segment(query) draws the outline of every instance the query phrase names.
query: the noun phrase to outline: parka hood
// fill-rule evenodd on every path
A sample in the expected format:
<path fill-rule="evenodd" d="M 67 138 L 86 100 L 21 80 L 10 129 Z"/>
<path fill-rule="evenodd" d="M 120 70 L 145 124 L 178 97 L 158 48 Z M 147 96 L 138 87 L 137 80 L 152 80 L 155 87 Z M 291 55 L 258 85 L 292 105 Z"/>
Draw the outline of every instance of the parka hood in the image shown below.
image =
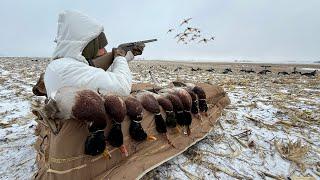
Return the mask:
<path fill-rule="evenodd" d="M 52 58 L 53 60 L 61 58 L 72 58 L 84 63 L 88 64 L 87 60 L 82 56 L 82 52 L 88 43 L 99 35 L 104 29 L 102 25 L 96 20 L 88 16 L 77 11 L 64 11 L 63 13 L 59 14 L 57 35 L 55 40 L 57 44 Z"/>

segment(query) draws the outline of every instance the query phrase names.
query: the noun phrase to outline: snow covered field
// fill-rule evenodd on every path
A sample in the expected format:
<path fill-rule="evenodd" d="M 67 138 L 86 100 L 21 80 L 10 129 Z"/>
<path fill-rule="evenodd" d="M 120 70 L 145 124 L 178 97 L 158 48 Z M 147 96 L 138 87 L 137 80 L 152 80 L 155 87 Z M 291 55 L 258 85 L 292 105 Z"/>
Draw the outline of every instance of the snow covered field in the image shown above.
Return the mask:
<path fill-rule="evenodd" d="M 271 74 L 263 75 L 239 73 L 240 69 L 252 69 L 258 71 L 264 69 L 258 64 L 247 64 L 201 63 L 197 64 L 172 62 L 135 61 L 130 64 L 134 77 L 134 82 L 152 82 L 148 73 L 150 69 L 162 86 L 176 79 L 184 81 L 197 82 L 204 82 L 221 85 L 230 97 L 231 101 L 213 132 L 206 138 L 181 155 L 146 174 L 142 179 L 269 179 L 280 179 L 306 177 L 320 178 L 320 75 L 311 78 L 299 75 L 281 76 L 276 73 L 282 71 L 292 72 L 294 66 L 299 70 L 306 72 L 315 69 L 320 69 L 320 65 L 270 65 Z M 32 148 L 36 138 L 33 133 L 36 123 L 30 110 L 31 102 L 40 99 L 33 95 L 31 90 L 37 79 L 48 63 L 48 59 L 34 58 L 0 58 L 0 163 L 0 179 L 29 179 L 36 170 L 35 160 L 35 152 Z M 231 68 L 234 72 L 227 74 L 221 74 L 225 68 Z M 203 69 L 198 71 L 191 71 L 191 67 Z M 208 68 L 214 68 L 215 72 L 207 72 Z M 176 67 L 181 67 L 178 71 Z"/>

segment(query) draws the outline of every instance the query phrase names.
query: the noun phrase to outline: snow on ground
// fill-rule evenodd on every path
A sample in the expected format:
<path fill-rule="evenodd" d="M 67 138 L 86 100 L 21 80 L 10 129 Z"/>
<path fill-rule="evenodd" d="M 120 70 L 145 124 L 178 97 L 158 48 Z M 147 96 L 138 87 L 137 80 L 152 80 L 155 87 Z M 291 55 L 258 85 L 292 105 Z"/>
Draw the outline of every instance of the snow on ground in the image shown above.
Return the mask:
<path fill-rule="evenodd" d="M 0 179 L 20 179 L 29 178 L 36 168 L 34 163 L 35 161 L 35 154 L 32 146 L 35 141 L 35 137 L 33 134 L 36 123 L 33 119 L 33 116 L 30 112 L 30 101 L 32 97 L 31 87 L 30 81 L 23 71 L 33 71 L 32 67 L 28 68 L 24 66 L 24 68 L 11 66 L 10 62 L 1 62 L 0 71 L 0 80 L 1 84 L 0 91 L 0 161 L 2 164 L 0 167 Z"/>
<path fill-rule="evenodd" d="M 182 154 L 153 170 L 143 177 L 143 179 L 254 179 L 276 178 L 275 179 L 311 176 L 318 179 L 320 178 L 320 86 L 320 76 L 313 78 L 303 77 L 299 75 L 287 76 L 278 76 L 276 71 L 287 70 L 282 66 L 273 65 L 271 69 L 274 73 L 264 76 L 259 76 L 255 74 L 243 74 L 238 71 L 243 68 L 243 64 L 196 64 L 186 63 L 139 61 L 130 64 L 134 77 L 134 82 L 152 82 L 148 73 L 150 69 L 161 85 L 165 85 L 174 80 L 178 80 L 194 82 L 206 82 L 222 86 L 228 94 L 232 102 L 224 111 L 215 129 L 204 139 Z M 36 123 L 35 118 L 30 112 L 30 103 L 38 99 L 32 95 L 32 86 L 48 63 L 47 59 L 25 58 L 0 58 L 0 162 L 4 162 L 0 168 L 0 179 L 29 179 L 36 170 L 35 159 L 35 153 L 33 146 L 35 141 L 34 130 Z M 246 68 L 258 71 L 263 69 L 256 64 L 245 64 Z M 299 68 L 320 69 L 317 65 L 299 66 Z M 222 74 L 223 68 L 232 68 L 233 73 L 227 74 Z M 190 71 L 191 67 L 203 69 L 199 71 Z M 204 71 L 211 67 L 215 68 L 215 72 Z M 182 68 L 175 71 L 178 66 Z"/>
<path fill-rule="evenodd" d="M 301 68 L 301 70 L 310 71 L 314 71 L 315 70 L 319 71 L 320 69 L 314 68 Z"/>

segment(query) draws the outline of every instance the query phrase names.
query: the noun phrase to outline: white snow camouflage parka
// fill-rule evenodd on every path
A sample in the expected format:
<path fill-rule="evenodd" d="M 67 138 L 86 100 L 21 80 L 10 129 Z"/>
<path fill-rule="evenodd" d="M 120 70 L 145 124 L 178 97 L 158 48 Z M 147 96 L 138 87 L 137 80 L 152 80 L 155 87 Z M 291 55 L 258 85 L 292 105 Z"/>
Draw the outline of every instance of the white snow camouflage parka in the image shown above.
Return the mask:
<path fill-rule="evenodd" d="M 132 77 L 126 58 L 120 56 L 115 58 L 111 67 L 106 72 L 102 69 L 89 66 L 87 60 L 82 55 L 82 51 L 90 41 L 97 37 L 104 30 L 103 26 L 93 19 L 77 11 L 65 11 L 59 15 L 57 36 L 55 40 L 57 44 L 51 61 L 47 67 L 45 72 L 44 79 L 45 84 L 48 97 L 54 98 L 55 93 L 59 88 L 67 86 L 82 87 L 96 91 L 99 89 L 105 92 L 115 93 L 122 96 L 126 96 L 130 94 L 132 82 Z"/>

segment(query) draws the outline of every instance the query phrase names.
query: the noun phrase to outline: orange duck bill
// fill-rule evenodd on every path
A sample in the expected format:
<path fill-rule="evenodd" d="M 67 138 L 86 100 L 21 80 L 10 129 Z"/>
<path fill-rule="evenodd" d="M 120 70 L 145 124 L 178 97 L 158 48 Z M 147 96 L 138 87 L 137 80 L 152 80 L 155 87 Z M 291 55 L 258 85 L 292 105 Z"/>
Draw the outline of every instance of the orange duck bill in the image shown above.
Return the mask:
<path fill-rule="evenodd" d="M 154 136 L 150 135 L 147 136 L 147 137 L 148 142 L 149 141 L 154 141 L 158 139 Z"/>

